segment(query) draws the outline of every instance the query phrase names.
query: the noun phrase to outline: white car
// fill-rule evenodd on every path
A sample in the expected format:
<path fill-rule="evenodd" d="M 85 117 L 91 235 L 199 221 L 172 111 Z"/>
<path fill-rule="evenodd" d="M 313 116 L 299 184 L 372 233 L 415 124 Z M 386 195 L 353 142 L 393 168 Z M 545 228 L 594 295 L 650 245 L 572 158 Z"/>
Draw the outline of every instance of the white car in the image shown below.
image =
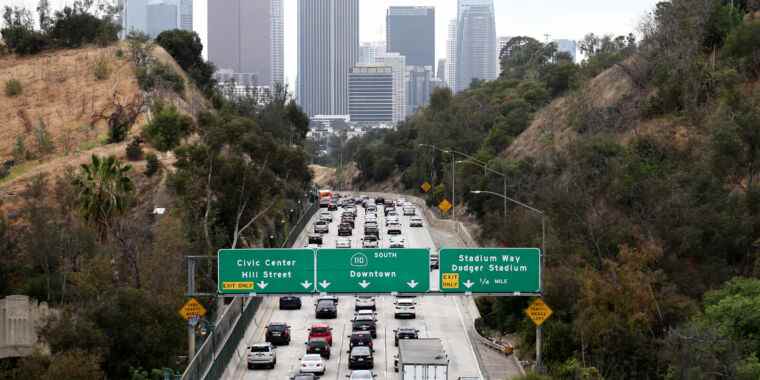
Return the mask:
<path fill-rule="evenodd" d="M 411 227 L 423 227 L 424 223 L 422 218 L 420 217 L 415 216 L 415 217 L 410 218 L 409 225 Z"/>
<path fill-rule="evenodd" d="M 361 309 L 363 310 L 356 311 L 354 314 L 355 317 L 360 316 L 370 316 L 374 318 L 378 317 L 377 316 L 376 312 L 370 309 Z"/>
<path fill-rule="evenodd" d="M 390 235 L 397 234 L 401 234 L 402 232 L 402 228 L 400 224 L 396 222 L 388 224 L 387 225 L 387 234 Z"/>
<path fill-rule="evenodd" d="M 394 303 L 394 318 L 398 319 L 402 317 L 416 318 L 416 303 L 414 299 L 408 298 L 397 298 Z"/>
<path fill-rule="evenodd" d="M 377 222 L 378 219 L 376 214 L 367 214 L 365 217 L 365 223 L 370 222 Z"/>
<path fill-rule="evenodd" d="M 307 373 L 314 373 L 323 376 L 325 372 L 325 364 L 323 358 L 318 354 L 305 354 L 301 359 L 300 368 L 300 372 Z"/>
<path fill-rule="evenodd" d="M 345 237 L 338 237 L 336 240 L 336 248 L 351 248 L 351 241 L 349 238 Z"/>
<path fill-rule="evenodd" d="M 329 222 L 327 223 L 332 223 L 333 221 L 332 213 L 328 211 L 322 211 L 319 216 L 319 220 Z"/>
<path fill-rule="evenodd" d="M 386 226 L 387 226 L 393 223 L 399 223 L 399 219 L 398 216 L 390 216 L 386 217 Z"/>
<path fill-rule="evenodd" d="M 404 248 L 405 246 L 405 240 L 403 236 L 393 236 L 389 238 L 389 248 Z"/>
<path fill-rule="evenodd" d="M 379 248 L 379 241 L 377 237 L 373 235 L 367 235 L 369 236 L 365 236 L 362 240 L 362 248 Z"/>
<path fill-rule="evenodd" d="M 276 355 L 274 346 L 270 343 L 259 343 L 248 347 L 247 354 L 247 363 L 248 369 L 254 369 L 255 366 L 262 365 L 267 365 L 271 369 L 275 368 L 276 364 Z"/>
<path fill-rule="evenodd" d="M 404 216 L 412 216 L 416 215 L 416 208 L 412 206 L 407 206 L 403 207 L 403 212 Z"/>

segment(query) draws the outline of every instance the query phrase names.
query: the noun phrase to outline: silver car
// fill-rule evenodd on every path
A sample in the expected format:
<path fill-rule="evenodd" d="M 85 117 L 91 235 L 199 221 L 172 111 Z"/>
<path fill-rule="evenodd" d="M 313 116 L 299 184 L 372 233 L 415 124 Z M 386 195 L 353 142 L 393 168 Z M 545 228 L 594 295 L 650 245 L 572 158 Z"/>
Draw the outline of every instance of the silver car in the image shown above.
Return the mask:
<path fill-rule="evenodd" d="M 248 347 L 247 358 L 247 363 L 248 369 L 254 369 L 255 366 L 265 365 L 272 369 L 276 366 L 276 362 L 277 360 L 274 346 L 270 343 L 258 343 Z"/>

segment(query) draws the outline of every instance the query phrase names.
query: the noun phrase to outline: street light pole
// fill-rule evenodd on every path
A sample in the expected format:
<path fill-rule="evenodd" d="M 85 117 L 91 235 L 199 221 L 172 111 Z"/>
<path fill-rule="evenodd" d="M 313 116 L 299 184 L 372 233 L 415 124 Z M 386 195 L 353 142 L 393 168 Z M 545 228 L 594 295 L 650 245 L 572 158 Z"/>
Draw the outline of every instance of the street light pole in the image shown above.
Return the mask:
<path fill-rule="evenodd" d="M 541 216 L 541 242 L 540 267 L 539 284 L 541 291 L 541 295 L 543 292 L 543 285 L 542 276 L 545 258 L 546 227 L 545 212 L 521 202 L 494 192 L 481 190 L 477 190 L 470 192 L 474 194 L 488 194 L 503 198 L 507 201 L 512 202 Z M 542 362 L 542 355 L 541 351 L 542 341 L 542 326 L 536 326 L 536 368 L 540 373 L 543 367 Z"/>

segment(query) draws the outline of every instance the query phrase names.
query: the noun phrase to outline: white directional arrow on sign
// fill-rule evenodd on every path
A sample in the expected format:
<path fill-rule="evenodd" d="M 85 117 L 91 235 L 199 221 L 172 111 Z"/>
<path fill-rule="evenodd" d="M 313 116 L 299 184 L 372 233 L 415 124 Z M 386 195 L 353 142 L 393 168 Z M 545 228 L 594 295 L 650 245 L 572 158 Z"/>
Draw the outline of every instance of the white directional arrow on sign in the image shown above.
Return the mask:
<path fill-rule="evenodd" d="M 312 285 L 308 280 L 306 281 L 305 281 L 299 284 L 305 289 L 308 289 Z"/>
<path fill-rule="evenodd" d="M 268 283 L 261 281 L 263 282 L 259 282 L 259 286 L 261 289 L 265 289 L 268 285 Z"/>
<path fill-rule="evenodd" d="M 463 283 L 464 286 L 469 289 L 470 288 L 476 283 L 471 282 L 469 279 L 467 281 Z"/>
<path fill-rule="evenodd" d="M 410 288 L 414 289 L 418 284 L 415 280 L 413 280 L 411 281 L 406 283 Z"/>
<path fill-rule="evenodd" d="M 321 287 L 326 289 L 327 288 L 331 285 L 331 283 L 326 281 L 327 280 L 324 280 L 318 284 L 321 286 Z"/>
<path fill-rule="evenodd" d="M 365 280 L 364 280 L 361 282 L 357 284 L 361 286 L 361 287 L 366 289 L 366 288 L 371 284 Z"/>

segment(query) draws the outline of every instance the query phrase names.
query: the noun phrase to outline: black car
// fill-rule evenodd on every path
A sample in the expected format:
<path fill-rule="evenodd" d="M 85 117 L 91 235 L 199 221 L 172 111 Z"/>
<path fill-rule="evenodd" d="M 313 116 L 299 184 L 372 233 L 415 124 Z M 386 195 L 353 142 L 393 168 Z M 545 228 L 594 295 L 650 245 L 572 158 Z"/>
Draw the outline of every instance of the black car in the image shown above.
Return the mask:
<path fill-rule="evenodd" d="M 389 199 L 385 199 L 384 202 L 384 207 L 387 208 L 391 208 L 395 207 L 395 205 L 394 201 Z"/>
<path fill-rule="evenodd" d="M 330 202 L 329 204 L 328 202 L 327 209 L 330 211 L 336 211 L 338 208 L 336 203 Z"/>
<path fill-rule="evenodd" d="M 345 223 L 341 223 L 338 229 L 338 236 L 350 236 L 352 235 L 352 231 L 353 229 L 350 224 Z"/>
<path fill-rule="evenodd" d="M 298 373 L 291 377 L 290 376 L 290 380 L 317 380 L 318 378 L 319 377 L 315 374 L 311 373 Z"/>
<path fill-rule="evenodd" d="M 376 322 L 372 316 L 364 315 L 358 315 L 352 322 L 352 332 L 365 331 L 369 332 L 372 338 L 377 338 Z"/>
<path fill-rule="evenodd" d="M 346 224 L 350 225 L 351 229 L 355 228 L 355 219 L 352 217 L 343 217 L 341 220 L 341 224 L 345 223 Z"/>
<path fill-rule="evenodd" d="M 384 198 L 380 197 L 376 198 L 375 199 L 375 204 L 378 205 L 384 205 L 385 201 Z"/>
<path fill-rule="evenodd" d="M 274 345 L 289 345 L 291 338 L 290 331 L 290 327 L 285 323 L 270 323 L 266 328 L 265 341 L 273 344 Z"/>
<path fill-rule="evenodd" d="M 364 229 L 365 235 L 373 235 L 379 238 L 379 229 L 377 225 L 378 224 L 371 223 L 373 224 L 367 223 Z"/>
<path fill-rule="evenodd" d="M 319 203 L 320 208 L 328 208 L 329 206 L 330 201 L 329 200 L 325 198 L 326 199 L 321 199 Z"/>
<path fill-rule="evenodd" d="M 348 366 L 350 370 L 357 369 L 374 369 L 374 361 L 373 354 L 369 347 L 356 346 L 358 347 L 353 347 L 350 351 L 349 363 Z"/>
<path fill-rule="evenodd" d="M 373 342 L 372 337 L 370 332 L 366 331 L 355 331 L 349 336 L 350 340 L 349 347 L 350 349 L 356 346 L 366 346 L 373 350 Z"/>
<path fill-rule="evenodd" d="M 292 310 L 301 309 L 302 304 L 300 297 L 290 296 L 284 296 L 279 298 L 279 309 L 282 310 L 290 309 Z"/>
<path fill-rule="evenodd" d="M 316 306 L 315 311 L 316 318 L 322 319 L 337 318 L 337 308 L 335 303 L 331 301 L 322 301 L 318 302 Z"/>
<path fill-rule="evenodd" d="M 331 355 L 330 347 L 325 339 L 315 338 L 311 338 L 307 343 L 306 354 L 319 354 L 323 359 L 329 360 Z"/>
<path fill-rule="evenodd" d="M 321 245 L 323 244 L 323 239 L 321 235 L 313 234 L 315 235 L 309 235 L 308 240 L 308 244 L 312 244 Z"/>
<path fill-rule="evenodd" d="M 419 330 L 412 328 L 406 328 L 402 327 L 394 331 L 394 346 L 398 346 L 400 339 L 419 339 Z"/>

